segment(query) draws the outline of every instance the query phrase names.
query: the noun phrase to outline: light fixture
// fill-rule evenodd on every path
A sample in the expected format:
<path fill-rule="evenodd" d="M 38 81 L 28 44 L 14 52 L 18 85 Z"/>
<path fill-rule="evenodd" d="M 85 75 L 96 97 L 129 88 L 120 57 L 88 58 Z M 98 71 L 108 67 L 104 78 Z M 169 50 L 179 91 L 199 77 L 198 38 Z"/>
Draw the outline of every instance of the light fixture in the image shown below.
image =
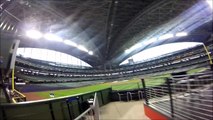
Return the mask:
<path fill-rule="evenodd" d="M 166 34 L 161 36 L 160 35 L 159 40 L 163 40 L 171 38 L 175 37 L 174 36 L 173 34 Z"/>
<path fill-rule="evenodd" d="M 75 47 L 79 46 L 77 44 L 69 40 L 64 40 L 64 43 L 71 46 Z"/>
<path fill-rule="evenodd" d="M 0 25 L 0 28 L 3 26 L 4 22 L 3 21 Z"/>
<path fill-rule="evenodd" d="M 187 36 L 189 34 L 185 32 L 179 32 L 178 34 L 177 32 L 175 36 L 178 37 Z"/>
<path fill-rule="evenodd" d="M 9 30 L 11 26 L 9 25 L 7 28 L 7 32 Z"/>
<path fill-rule="evenodd" d="M 12 32 L 14 29 L 14 25 L 11 29 Z"/>
<path fill-rule="evenodd" d="M 83 51 L 88 52 L 88 51 L 84 46 L 80 45 L 77 46 L 78 49 Z"/>
<path fill-rule="evenodd" d="M 213 8 L 213 0 L 207 0 L 206 2 L 208 3 L 211 8 Z"/>
<path fill-rule="evenodd" d="M 46 33 L 44 36 L 44 38 L 51 41 L 62 42 L 63 42 L 63 39 L 58 36 L 51 33 Z"/>
<path fill-rule="evenodd" d="M 7 23 L 3 26 L 2 30 L 4 30 L 6 28 L 7 24 Z"/>
<path fill-rule="evenodd" d="M 39 31 L 35 30 L 29 30 L 26 32 L 26 36 L 30 37 L 29 38 L 35 39 L 39 39 L 43 36 L 42 35 Z"/>
<path fill-rule="evenodd" d="M 89 55 L 93 55 L 93 52 L 91 51 L 88 52 Z"/>

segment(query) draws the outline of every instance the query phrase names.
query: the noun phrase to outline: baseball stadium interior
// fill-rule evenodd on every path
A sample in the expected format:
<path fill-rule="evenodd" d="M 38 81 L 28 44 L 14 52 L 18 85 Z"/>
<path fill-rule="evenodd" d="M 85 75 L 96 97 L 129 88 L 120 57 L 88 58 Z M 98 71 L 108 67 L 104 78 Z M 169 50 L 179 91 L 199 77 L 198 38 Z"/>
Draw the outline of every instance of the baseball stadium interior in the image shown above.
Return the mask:
<path fill-rule="evenodd" d="M 0 120 L 132 120 L 213 120 L 213 9 L 213 0 L 0 0 Z"/>

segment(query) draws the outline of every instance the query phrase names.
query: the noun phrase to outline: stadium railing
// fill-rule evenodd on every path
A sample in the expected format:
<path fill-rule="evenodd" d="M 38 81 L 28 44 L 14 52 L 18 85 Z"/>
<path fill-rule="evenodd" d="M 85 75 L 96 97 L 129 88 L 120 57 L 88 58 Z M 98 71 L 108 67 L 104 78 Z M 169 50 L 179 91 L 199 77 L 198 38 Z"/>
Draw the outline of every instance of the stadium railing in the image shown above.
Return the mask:
<path fill-rule="evenodd" d="M 15 89 L 14 90 L 13 92 L 12 90 L 12 103 L 23 102 L 27 101 L 26 100 L 26 96 L 21 93 Z"/>
<path fill-rule="evenodd" d="M 100 118 L 100 114 L 99 105 L 97 93 L 95 93 L 93 101 L 92 100 L 93 103 L 90 107 L 76 118 L 73 120 L 99 120 Z"/>
<path fill-rule="evenodd" d="M 154 87 L 146 87 L 145 90 L 145 99 L 146 105 L 172 119 L 182 120 L 186 119 L 190 119 L 208 120 L 213 119 L 213 100 L 212 102 L 213 96 L 213 78 L 212 71 L 206 71 L 204 72 L 191 75 L 177 75 L 173 76 L 170 78 L 166 79 L 166 84 L 160 86 Z"/>

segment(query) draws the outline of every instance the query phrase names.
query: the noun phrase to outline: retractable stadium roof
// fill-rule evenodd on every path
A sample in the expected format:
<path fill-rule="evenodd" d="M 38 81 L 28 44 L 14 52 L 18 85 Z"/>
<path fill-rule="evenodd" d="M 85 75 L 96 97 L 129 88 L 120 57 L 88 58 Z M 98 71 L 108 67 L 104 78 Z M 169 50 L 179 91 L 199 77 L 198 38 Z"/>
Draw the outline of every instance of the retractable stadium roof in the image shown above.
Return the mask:
<path fill-rule="evenodd" d="M 2 0 L 1 7 L 1 41 L 4 41 L 12 39 L 21 39 L 20 47 L 27 47 L 46 48 L 70 54 L 88 63 L 94 67 L 112 66 L 116 66 L 128 57 L 145 49 L 167 43 L 181 41 L 199 41 L 203 42 L 211 36 L 212 32 L 212 12 L 204 0 Z M 93 51 L 94 55 L 90 55 L 85 52 L 80 50 L 75 47 L 56 42 L 42 40 L 43 38 L 39 40 L 31 40 L 25 36 L 25 32 L 31 28 L 37 28 L 41 33 L 50 32 L 56 34 L 64 39 L 69 40 L 80 45 L 82 45 L 89 50 Z M 183 31 L 191 34 L 181 38 L 174 38 L 170 40 L 160 41 L 150 44 L 142 44 L 139 48 L 128 53 L 123 52 L 136 44 L 145 41 L 150 38 L 173 32 L 174 33 L 181 32 Z"/>

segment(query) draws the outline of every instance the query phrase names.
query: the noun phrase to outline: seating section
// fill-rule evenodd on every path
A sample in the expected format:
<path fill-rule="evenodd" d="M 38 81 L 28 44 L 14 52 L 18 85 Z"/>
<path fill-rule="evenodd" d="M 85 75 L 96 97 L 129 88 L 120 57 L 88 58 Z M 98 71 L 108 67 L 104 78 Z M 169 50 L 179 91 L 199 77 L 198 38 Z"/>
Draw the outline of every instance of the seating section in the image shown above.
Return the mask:
<path fill-rule="evenodd" d="M 34 60 L 32 61 L 31 59 L 23 58 L 18 57 L 16 63 L 16 75 L 21 78 L 28 81 L 33 82 L 39 82 L 37 83 L 44 82 L 61 82 L 84 81 L 93 81 L 106 80 L 110 81 L 122 79 L 127 79 L 133 76 L 139 76 L 151 74 L 156 74 L 169 73 L 176 72 L 181 70 L 182 71 L 192 69 L 198 67 L 209 66 L 209 59 L 203 47 L 204 46 L 197 46 L 197 47 L 190 49 L 184 50 L 180 52 L 176 53 L 171 54 L 173 55 L 162 56 L 149 61 L 144 62 L 135 64 L 136 65 L 130 65 L 120 66 L 116 68 L 108 70 L 97 70 L 93 68 L 87 69 L 60 67 L 52 66 L 48 64 L 44 64 L 44 63 L 39 64 Z M 213 56 L 212 53 L 213 49 L 212 48 L 213 44 L 208 44 L 207 48 L 210 52 L 210 55 Z"/>
<path fill-rule="evenodd" d="M 22 92 L 31 92 L 46 91 L 54 90 L 67 89 L 80 87 L 84 86 L 93 85 L 101 83 L 101 81 L 86 81 L 84 82 L 76 82 L 60 83 L 43 83 L 31 84 L 27 84 L 23 86 L 16 86 L 17 89 Z"/>

